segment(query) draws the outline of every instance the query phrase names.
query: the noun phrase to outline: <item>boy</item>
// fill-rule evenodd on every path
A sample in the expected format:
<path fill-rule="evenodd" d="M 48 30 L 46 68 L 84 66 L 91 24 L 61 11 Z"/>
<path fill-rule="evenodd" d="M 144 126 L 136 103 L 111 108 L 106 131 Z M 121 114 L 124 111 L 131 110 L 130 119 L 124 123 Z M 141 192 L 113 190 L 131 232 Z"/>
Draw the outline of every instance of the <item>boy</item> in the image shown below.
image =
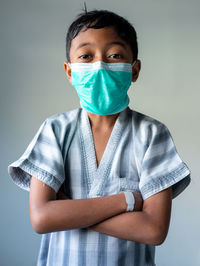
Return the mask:
<path fill-rule="evenodd" d="M 107 266 L 116 266 L 120 265 L 133 266 L 149 266 L 155 265 L 155 245 L 160 245 L 166 238 L 170 222 L 171 206 L 171 201 L 186 188 L 190 181 L 190 171 L 180 158 L 177 152 L 169 132 L 165 125 L 158 121 L 145 115 L 132 110 L 128 107 L 129 101 L 127 91 L 131 83 L 136 81 L 139 75 L 141 64 L 138 58 L 137 37 L 134 28 L 128 21 L 114 13 L 104 10 L 94 10 L 79 15 L 69 28 L 66 40 L 66 50 L 67 60 L 64 64 L 64 68 L 69 81 L 75 88 L 80 99 L 81 108 L 73 110 L 47 118 L 43 123 L 21 158 L 9 166 L 8 170 L 14 181 L 21 187 L 30 191 L 30 216 L 33 227 L 36 232 L 43 234 L 38 259 L 38 265 Z"/>

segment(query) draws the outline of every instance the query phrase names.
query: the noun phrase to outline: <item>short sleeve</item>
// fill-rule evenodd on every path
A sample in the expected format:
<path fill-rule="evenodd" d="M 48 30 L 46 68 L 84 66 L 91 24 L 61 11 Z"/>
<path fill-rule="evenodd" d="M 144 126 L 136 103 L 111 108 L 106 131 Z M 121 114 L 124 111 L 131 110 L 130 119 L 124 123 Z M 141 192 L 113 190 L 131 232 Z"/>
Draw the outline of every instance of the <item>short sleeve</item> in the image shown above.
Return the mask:
<path fill-rule="evenodd" d="M 180 194 L 189 184 L 191 180 L 190 177 L 190 171 L 185 163 L 181 159 L 177 151 L 170 133 L 168 129 L 164 124 L 159 122 L 151 126 L 151 128 L 148 133 L 148 142 L 147 146 L 146 151 L 143 158 L 141 166 L 141 173 L 139 187 L 144 200 L 149 197 L 171 186 L 172 186 L 172 198 L 174 198 Z"/>
<path fill-rule="evenodd" d="M 65 178 L 63 158 L 59 142 L 58 136 L 56 136 L 56 132 L 55 125 L 47 118 L 42 124 L 23 154 L 19 159 L 12 163 L 8 167 L 8 172 L 15 184 L 24 189 L 30 191 L 30 183 L 31 175 L 48 185 L 57 192 L 64 181 Z"/>

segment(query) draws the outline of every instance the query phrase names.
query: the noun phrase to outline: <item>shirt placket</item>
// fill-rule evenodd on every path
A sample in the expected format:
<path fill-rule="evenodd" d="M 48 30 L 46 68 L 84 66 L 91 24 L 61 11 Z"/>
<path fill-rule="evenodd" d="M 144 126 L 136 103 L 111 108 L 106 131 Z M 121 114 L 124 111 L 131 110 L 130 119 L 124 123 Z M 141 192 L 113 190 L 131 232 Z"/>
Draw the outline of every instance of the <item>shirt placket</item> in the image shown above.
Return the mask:
<path fill-rule="evenodd" d="M 126 120 L 127 108 L 121 112 L 118 116 L 110 136 L 100 163 L 98 169 L 97 167 L 95 150 L 93 137 L 88 116 L 86 111 L 82 108 L 80 123 L 80 138 L 82 147 L 81 152 L 82 150 L 82 156 L 84 161 L 87 180 L 88 190 L 88 198 L 94 197 L 98 197 L 103 196 L 104 187 L 106 186 L 106 182 L 108 178 L 111 168 L 113 159 L 117 148 L 120 141 L 121 136 L 126 125 Z"/>

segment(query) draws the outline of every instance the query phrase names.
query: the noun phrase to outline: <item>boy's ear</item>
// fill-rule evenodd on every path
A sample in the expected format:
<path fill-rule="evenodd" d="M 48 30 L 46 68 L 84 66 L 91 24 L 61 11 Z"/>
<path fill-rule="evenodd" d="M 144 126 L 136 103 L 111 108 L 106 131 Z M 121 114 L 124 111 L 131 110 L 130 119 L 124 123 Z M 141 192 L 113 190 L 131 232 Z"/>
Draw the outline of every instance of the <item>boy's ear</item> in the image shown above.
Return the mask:
<path fill-rule="evenodd" d="M 132 66 L 132 82 L 135 82 L 138 78 L 141 67 L 141 61 L 140 60 L 136 60 L 135 64 Z"/>
<path fill-rule="evenodd" d="M 64 69 L 68 79 L 71 84 L 71 69 L 69 63 L 66 61 L 64 61 Z"/>

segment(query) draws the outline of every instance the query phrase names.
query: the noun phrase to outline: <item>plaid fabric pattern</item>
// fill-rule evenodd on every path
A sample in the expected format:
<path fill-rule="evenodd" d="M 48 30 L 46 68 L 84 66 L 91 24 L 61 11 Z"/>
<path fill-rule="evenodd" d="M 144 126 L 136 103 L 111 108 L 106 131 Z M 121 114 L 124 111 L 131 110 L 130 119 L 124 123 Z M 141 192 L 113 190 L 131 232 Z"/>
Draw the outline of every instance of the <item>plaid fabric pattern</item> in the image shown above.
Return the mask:
<path fill-rule="evenodd" d="M 180 194 L 190 183 L 190 171 L 178 154 L 169 131 L 164 124 L 150 117 L 135 111 L 128 107 L 119 113 L 99 166 L 97 167 L 94 144 L 89 120 L 86 110 L 79 108 L 49 117 L 43 122 L 22 156 L 17 160 L 8 166 L 8 171 L 14 182 L 23 189 L 29 190 L 30 180 L 32 175 L 51 187 L 57 192 L 62 184 L 67 195 L 73 199 L 96 197 L 114 194 L 128 190 L 139 190 L 142 194 L 144 200 L 172 185 L 173 198 Z M 155 246 L 121 239 L 96 232 L 86 228 L 80 228 L 72 230 L 43 234 L 38 259 L 38 266 L 147 266 L 154 266 Z"/>

